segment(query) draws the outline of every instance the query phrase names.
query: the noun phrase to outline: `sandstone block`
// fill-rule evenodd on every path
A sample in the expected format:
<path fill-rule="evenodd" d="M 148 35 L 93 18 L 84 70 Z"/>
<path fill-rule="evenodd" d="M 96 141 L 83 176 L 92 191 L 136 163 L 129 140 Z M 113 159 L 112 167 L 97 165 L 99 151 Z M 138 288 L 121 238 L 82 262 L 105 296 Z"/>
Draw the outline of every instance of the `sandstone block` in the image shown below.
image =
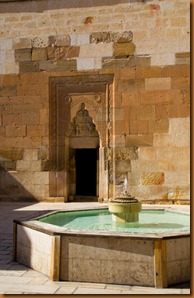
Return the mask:
<path fill-rule="evenodd" d="M 149 123 L 149 132 L 152 133 L 168 133 L 169 127 L 169 120 L 167 119 L 159 119 L 157 120 L 150 120 Z"/>
<path fill-rule="evenodd" d="M 12 123 L 19 124 L 23 124 L 22 115 L 23 114 L 11 113 L 6 113 L 8 114 L 4 114 L 2 118 L 3 120 L 3 124 L 4 126 L 14 124 Z"/>
<path fill-rule="evenodd" d="M 115 160 L 126 160 L 137 159 L 138 157 L 137 147 L 126 147 L 124 148 L 115 148 Z"/>
<path fill-rule="evenodd" d="M 40 123 L 40 115 L 38 111 L 32 112 L 29 111 L 22 114 L 22 118 L 23 124 L 24 122 L 27 126 L 28 125 L 30 124 L 35 125 Z"/>
<path fill-rule="evenodd" d="M 180 105 L 173 104 L 175 105 L 169 105 L 169 118 L 186 118 L 190 116 L 190 105 L 182 104 L 183 105 L 179 104 Z"/>
<path fill-rule="evenodd" d="M 27 136 L 33 137 L 34 136 L 45 136 L 45 126 L 43 125 L 27 125 Z"/>
<path fill-rule="evenodd" d="M 47 60 L 47 49 L 45 48 L 33 48 L 32 51 L 32 61 L 36 61 L 41 60 L 39 61 L 43 60 Z"/>
<path fill-rule="evenodd" d="M 145 90 L 162 90 L 171 89 L 171 78 L 146 78 L 145 81 Z"/>
<path fill-rule="evenodd" d="M 180 65 L 168 66 L 162 68 L 162 76 L 165 77 L 165 76 L 175 78 L 182 77 L 182 78 L 186 77 L 186 78 L 190 76 L 190 65 L 186 64 L 184 64 Z"/>
<path fill-rule="evenodd" d="M 54 60 L 55 58 L 56 47 L 47 47 L 47 54 L 48 60 Z"/>
<path fill-rule="evenodd" d="M 113 46 L 114 51 L 113 55 L 114 57 L 131 56 L 135 54 L 135 45 L 131 42 L 124 42 L 120 43 L 115 43 Z"/>
<path fill-rule="evenodd" d="M 49 113 L 48 109 L 40 109 L 40 124 L 46 125 L 47 123 L 48 115 L 48 111 Z"/>
<path fill-rule="evenodd" d="M 125 79 L 123 80 L 131 79 L 135 79 L 135 69 L 129 68 L 121 68 L 120 71 L 120 78 L 121 80 Z"/>
<path fill-rule="evenodd" d="M 31 73 L 26 73 L 20 74 L 20 82 L 18 83 L 25 85 L 34 84 L 38 83 L 43 82 L 44 78 L 44 74 L 42 73 L 33 72 Z"/>
<path fill-rule="evenodd" d="M 181 65 L 179 64 L 183 65 L 182 64 L 184 65 L 186 64 L 190 65 L 190 57 L 188 58 L 177 58 L 175 59 L 175 63 Z"/>
<path fill-rule="evenodd" d="M 169 118 L 169 107 L 171 106 L 167 105 L 156 105 L 155 108 L 155 115 L 156 119 L 162 119 Z"/>
<path fill-rule="evenodd" d="M 170 172 L 165 172 L 165 181 L 166 185 L 170 185 L 172 184 L 177 185 L 177 181 L 179 181 L 179 186 L 184 186 L 189 184 L 190 178 L 190 172 L 188 171 L 183 171 L 185 172 L 181 171 L 172 172 L 168 171 Z"/>
<path fill-rule="evenodd" d="M 78 57 L 79 55 L 80 48 L 76 46 L 71 46 L 73 47 L 49 47 L 47 48 L 48 54 L 48 59 L 51 60 L 55 59 L 56 60 L 65 59 L 69 58 Z M 46 60 L 45 58 L 44 60 Z"/>
<path fill-rule="evenodd" d="M 114 133 L 118 135 L 121 134 L 129 134 L 129 127 L 128 123 L 125 122 L 127 121 L 117 120 L 116 119 L 116 124 L 115 126 Z"/>
<path fill-rule="evenodd" d="M 37 161 L 31 160 L 21 160 L 16 162 L 16 170 L 20 172 L 40 172 L 41 170 L 41 161 L 35 160 Z"/>
<path fill-rule="evenodd" d="M 114 141 L 113 145 L 116 147 L 125 147 L 125 136 L 123 135 L 115 135 L 114 138 L 113 143 Z"/>
<path fill-rule="evenodd" d="M 115 117 L 115 121 L 124 120 L 124 113 L 123 108 L 116 108 L 114 109 Z"/>
<path fill-rule="evenodd" d="M 120 161 L 116 161 L 115 166 L 115 170 L 121 172 L 127 172 L 131 171 L 131 167 L 130 160 L 118 160 Z"/>
<path fill-rule="evenodd" d="M 80 51 L 79 58 L 100 58 L 108 56 L 112 56 L 113 52 L 113 48 L 111 43 L 107 43 L 109 44 L 96 44 L 84 45 L 80 47 Z"/>
<path fill-rule="evenodd" d="M 32 161 L 37 160 L 38 160 L 38 149 L 25 149 L 23 155 L 23 160 L 29 161 L 30 160 L 34 160 Z"/>
<path fill-rule="evenodd" d="M 145 78 L 160 78 L 161 76 L 161 67 L 155 66 L 142 67 L 144 66 L 140 67 L 137 67 L 136 70 L 136 78 L 140 79 Z"/>
<path fill-rule="evenodd" d="M 139 155 L 139 159 L 146 160 L 157 160 L 158 152 L 159 151 L 155 148 L 151 147 L 143 147 L 141 146 L 138 150 Z"/>
<path fill-rule="evenodd" d="M 115 92 L 114 97 L 115 106 L 120 107 L 122 106 L 122 93 L 118 92 Z"/>
<path fill-rule="evenodd" d="M 142 174 L 152 172 L 164 172 L 168 170 L 169 168 L 169 162 L 162 162 L 164 161 L 159 162 L 158 160 L 152 160 L 152 162 L 149 161 L 151 160 L 146 160 L 140 159 L 142 160 L 131 160 L 131 172 L 139 172 Z"/>
<path fill-rule="evenodd" d="M 118 59 L 110 57 L 111 58 L 102 58 L 102 68 L 118 68 L 122 69 L 123 67 L 127 68 L 125 67 L 130 67 L 131 63 L 128 57 L 128 59 Z"/>
<path fill-rule="evenodd" d="M 190 145 L 190 134 L 186 133 L 187 134 L 182 134 L 176 133 L 176 134 L 172 136 L 172 146 L 179 147 L 189 147 Z"/>
<path fill-rule="evenodd" d="M 26 126 L 24 125 L 9 125 L 11 126 L 6 126 L 6 136 L 9 137 L 19 137 L 26 136 Z"/>
<path fill-rule="evenodd" d="M 176 78 L 172 78 L 172 82 L 171 80 L 172 84 L 171 82 L 172 89 L 189 89 L 190 83 L 190 78 L 188 77 L 178 77 Z"/>
<path fill-rule="evenodd" d="M 140 173 L 136 173 L 128 172 L 128 186 L 138 186 L 140 183 Z"/>
<path fill-rule="evenodd" d="M 157 54 L 153 54 L 151 58 L 151 65 L 154 66 L 159 66 L 174 65 L 175 63 L 175 57 L 174 53 L 170 54 L 171 53 L 165 54 L 167 53 L 161 53 Z"/>
<path fill-rule="evenodd" d="M 158 91 L 153 90 L 149 90 L 143 91 L 144 90 L 140 91 L 141 97 L 141 103 L 146 105 L 147 104 L 152 104 L 156 105 L 161 104 L 172 104 L 173 102 L 173 100 L 171 94 L 168 90 L 156 90 Z"/>
<path fill-rule="evenodd" d="M 71 43 L 69 43 L 73 46 L 78 46 L 88 44 L 90 43 L 90 37 L 89 33 L 81 33 L 79 34 L 71 34 L 70 37 Z"/>
<path fill-rule="evenodd" d="M 110 33 L 108 32 L 96 32 L 91 34 L 90 35 L 90 43 L 109 43 L 111 40 Z"/>
<path fill-rule="evenodd" d="M 70 44 L 70 36 L 68 34 L 64 34 L 62 35 L 58 35 L 55 37 L 56 41 L 56 46 L 62 47 L 65 46 L 69 46 Z"/>
<path fill-rule="evenodd" d="M 182 52 L 178 53 L 175 53 L 175 57 L 178 58 L 190 58 L 190 52 Z"/>
<path fill-rule="evenodd" d="M 2 86 L 1 84 L 0 89 L 0 96 L 3 97 L 12 96 L 16 96 L 17 90 L 17 89 L 16 85 L 12 85 Z"/>
<path fill-rule="evenodd" d="M 1 137 L 5 137 L 6 136 L 6 132 L 5 127 L 0 127 L 0 135 Z"/>
<path fill-rule="evenodd" d="M 142 185 L 160 185 L 164 184 L 164 177 L 165 177 L 163 172 L 156 172 L 152 173 L 145 173 L 141 175 L 141 179 Z"/>
<path fill-rule="evenodd" d="M 32 47 L 37 48 L 44 48 L 48 46 L 49 44 L 49 40 L 47 36 L 43 36 L 45 37 L 37 37 L 33 39 L 32 40 Z"/>
<path fill-rule="evenodd" d="M 145 185 L 137 186 L 133 185 L 135 186 L 130 186 L 128 187 L 128 191 L 131 195 L 136 197 L 137 199 L 141 200 L 142 203 L 145 202 L 153 203 L 156 200 L 158 200 L 164 197 L 168 191 L 168 188 L 163 185 Z"/>
<path fill-rule="evenodd" d="M 123 32 L 110 32 L 110 41 L 116 43 L 128 43 L 132 41 L 133 39 L 133 32 L 131 31 L 125 31 Z"/>
<path fill-rule="evenodd" d="M 137 87 L 137 81 L 134 79 L 129 79 L 127 80 L 119 80 L 118 85 L 118 92 L 126 92 L 135 91 Z"/>
<path fill-rule="evenodd" d="M 171 25 L 175 27 L 180 27 L 185 26 L 186 21 L 187 21 L 185 17 L 175 17 L 171 19 Z"/>
<path fill-rule="evenodd" d="M 16 171 L 16 161 L 5 161 L 1 162 L 0 160 L 0 168 L 2 172 L 2 170 L 5 171 Z"/>
<path fill-rule="evenodd" d="M 23 157 L 23 149 L 10 149 L 12 150 L 8 149 L 7 150 L 5 149 L 0 149 L 0 160 L 13 160 L 11 161 L 21 160 Z"/>
<path fill-rule="evenodd" d="M 138 146 L 136 147 L 145 146 L 153 146 L 153 134 L 144 134 L 140 135 L 134 134 L 130 134 L 126 136 L 126 146 Z"/>
<path fill-rule="evenodd" d="M 18 105 L 13 105 L 13 112 L 20 113 L 31 112 L 35 111 L 39 111 L 39 109 L 40 109 L 42 105 L 40 104 L 35 104 L 37 105 L 31 104 L 16 104 Z M 32 91 L 34 87 L 33 86 L 32 84 Z"/>
<path fill-rule="evenodd" d="M 77 61 L 77 70 L 89 70 L 100 69 L 102 64 L 100 63 L 102 63 L 101 58 L 78 58 Z"/>
<path fill-rule="evenodd" d="M 151 55 L 136 55 L 136 57 L 135 55 L 131 61 L 131 67 L 147 67 L 151 65 Z"/>
<path fill-rule="evenodd" d="M 20 83 L 20 77 L 16 74 L 6 74 L 8 75 L 4 75 L 3 78 L 3 84 L 6 85 L 16 85 Z"/>
<path fill-rule="evenodd" d="M 29 48 L 25 49 L 16 49 L 15 52 L 15 60 L 16 62 L 31 61 L 32 59 L 32 50 Z"/>
<path fill-rule="evenodd" d="M 140 104 L 140 93 L 137 91 L 130 91 L 132 92 L 128 91 L 130 92 L 123 92 L 122 95 L 122 102 L 123 106 L 139 106 Z"/>
<path fill-rule="evenodd" d="M 24 49 L 31 48 L 32 46 L 31 39 L 29 38 L 19 38 L 18 40 L 14 42 L 13 47 L 13 49 Z"/>
<path fill-rule="evenodd" d="M 126 122 L 129 126 L 129 118 L 130 120 L 130 121 L 137 120 L 138 108 L 138 106 L 133 106 L 129 107 L 125 107 L 124 110 L 124 118 Z"/>
<path fill-rule="evenodd" d="M 156 133 L 154 134 L 153 135 L 153 143 L 154 147 L 161 147 L 172 146 L 173 144 L 172 136 L 166 133 Z"/>
<path fill-rule="evenodd" d="M 173 134 L 177 133 L 181 134 L 185 134 L 189 133 L 190 129 L 190 118 L 188 117 L 186 118 L 170 119 L 169 122 L 169 133 Z"/>
<path fill-rule="evenodd" d="M 7 63 L 4 64 L 4 74 L 10 74 L 10 73 L 14 74 L 18 74 L 19 72 L 19 67 L 17 63 L 13 62 L 9 62 L 8 58 L 7 60 Z"/>
<path fill-rule="evenodd" d="M 153 105 L 140 105 L 142 106 L 138 106 L 137 115 L 137 119 L 142 120 L 150 120 L 150 121 L 155 118 L 155 106 Z"/>
<path fill-rule="evenodd" d="M 132 134 L 145 134 L 149 133 L 149 121 L 147 120 L 133 120 L 129 122 L 130 132 Z"/>
<path fill-rule="evenodd" d="M 46 160 L 41 160 L 41 171 L 52 171 L 52 163 L 50 161 Z M 72 178 L 70 178 L 71 180 L 72 182 Z"/>
<path fill-rule="evenodd" d="M 20 73 L 31 72 L 37 72 L 39 69 L 39 65 L 38 61 L 20 61 L 19 64 L 19 71 Z"/>
<path fill-rule="evenodd" d="M 0 46 L 0 49 L 1 51 L 6 50 L 6 51 L 11 49 L 12 47 L 13 40 L 10 38 L 2 38 Z"/>
<path fill-rule="evenodd" d="M 70 59 L 72 60 L 68 60 L 50 61 L 40 61 L 39 64 L 39 70 L 42 71 L 57 71 L 72 70 L 76 70 L 76 68 L 77 64 L 75 59 Z"/>

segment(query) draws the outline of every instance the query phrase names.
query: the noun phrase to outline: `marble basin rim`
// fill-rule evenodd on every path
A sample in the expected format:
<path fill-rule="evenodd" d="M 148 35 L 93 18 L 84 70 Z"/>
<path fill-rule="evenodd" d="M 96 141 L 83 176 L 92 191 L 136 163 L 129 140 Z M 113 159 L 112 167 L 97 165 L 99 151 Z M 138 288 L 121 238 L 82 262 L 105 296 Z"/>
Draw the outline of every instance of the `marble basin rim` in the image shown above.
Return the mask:
<path fill-rule="evenodd" d="M 190 281 L 190 231 L 179 231 L 150 234 L 126 232 L 99 231 L 81 231 L 57 226 L 43 222 L 37 220 L 54 213 L 63 212 L 97 210 L 108 210 L 108 206 L 103 206 L 99 204 L 98 208 L 94 207 L 86 208 L 87 207 L 72 208 L 41 212 L 32 218 L 24 220 L 14 220 L 13 260 L 49 276 L 51 280 L 60 281 L 87 282 L 119 284 L 142 286 L 149 286 L 159 288 L 163 288 L 171 285 Z M 142 210 L 166 210 L 171 212 L 187 214 L 190 212 L 172 210 L 170 206 L 163 207 L 159 206 L 143 206 Z"/>
<path fill-rule="evenodd" d="M 35 216 L 30 218 L 26 220 L 13 220 L 14 224 L 19 224 L 50 235 L 63 234 L 70 234 L 78 233 L 81 235 L 92 235 L 119 236 L 124 237 L 128 236 L 132 237 L 152 238 L 162 239 L 166 237 L 177 236 L 186 236 L 190 235 L 190 231 L 181 231 L 161 232 L 152 234 L 146 233 L 120 232 L 116 232 L 97 230 L 95 231 L 91 230 L 78 230 L 57 226 L 49 223 L 37 221 L 40 219 L 49 215 L 66 212 L 78 211 L 101 210 L 109 210 L 109 203 L 107 206 L 89 207 L 72 208 L 68 209 L 64 209 L 49 211 L 48 212 L 44 210 L 42 215 Z M 172 210 L 170 206 L 160 207 L 159 205 L 155 206 L 145 206 L 141 205 L 141 211 L 147 210 L 152 211 L 166 211 L 188 215 L 191 213 L 186 211 Z"/>

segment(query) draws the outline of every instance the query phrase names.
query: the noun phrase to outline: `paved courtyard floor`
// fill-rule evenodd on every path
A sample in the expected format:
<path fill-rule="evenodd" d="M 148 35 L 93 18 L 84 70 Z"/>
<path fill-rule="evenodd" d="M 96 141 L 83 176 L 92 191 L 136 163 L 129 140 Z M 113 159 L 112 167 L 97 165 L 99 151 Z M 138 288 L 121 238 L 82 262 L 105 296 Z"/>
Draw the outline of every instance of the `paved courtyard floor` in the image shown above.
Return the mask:
<path fill-rule="evenodd" d="M 96 203 L 38 203 L 4 202 L 0 202 L 0 294 L 47 294 L 51 295 L 56 294 L 88 294 L 93 295 L 97 294 L 110 295 L 119 295 L 123 294 L 127 295 L 144 294 L 172 294 L 176 295 L 183 294 L 190 294 L 190 289 L 188 284 L 178 285 L 174 287 L 162 289 L 158 289 L 150 287 L 143 287 L 137 286 L 108 284 L 73 282 L 53 282 L 45 275 L 20 264 L 12 261 L 12 241 L 13 219 L 23 219 L 28 218 L 28 216 L 34 215 L 43 210 L 55 210 L 72 208 L 72 205 L 79 208 L 81 204 L 85 206 L 96 206 L 100 204 Z M 172 209 L 177 209 L 189 211 L 190 206 L 184 206 L 172 205 Z"/>

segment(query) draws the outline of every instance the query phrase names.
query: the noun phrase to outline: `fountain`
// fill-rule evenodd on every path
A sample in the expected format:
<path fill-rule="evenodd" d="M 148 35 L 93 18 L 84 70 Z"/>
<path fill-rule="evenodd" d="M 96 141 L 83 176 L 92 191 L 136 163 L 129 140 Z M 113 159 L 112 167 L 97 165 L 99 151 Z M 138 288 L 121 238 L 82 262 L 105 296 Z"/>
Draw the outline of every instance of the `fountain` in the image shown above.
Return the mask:
<path fill-rule="evenodd" d="M 141 203 L 136 199 L 133 197 L 132 197 L 126 193 L 126 195 L 122 197 L 116 198 L 109 201 L 109 210 L 112 214 L 112 219 L 113 221 L 118 223 L 127 222 L 138 222 L 139 220 L 139 213 L 142 209 Z"/>
<path fill-rule="evenodd" d="M 25 221 L 14 220 L 14 260 L 41 272 L 54 280 L 81 282 L 110 283 L 145 286 L 166 287 L 178 283 L 188 282 L 190 278 L 190 219 L 189 214 L 177 212 L 170 207 L 144 206 L 143 210 L 140 202 L 126 193 L 123 196 L 110 201 L 108 205 L 101 204 L 90 206 L 67 205 L 63 210 L 49 212 L 45 215 L 35 217 Z"/>
<path fill-rule="evenodd" d="M 124 195 L 121 197 L 116 198 L 109 201 L 109 210 L 112 214 L 112 220 L 117 223 L 132 222 L 138 222 L 139 220 L 139 213 L 142 209 L 142 205 L 141 204 L 135 197 L 130 197 L 132 196 L 128 194 L 127 189 L 127 180 L 125 177 L 124 182 Z"/>

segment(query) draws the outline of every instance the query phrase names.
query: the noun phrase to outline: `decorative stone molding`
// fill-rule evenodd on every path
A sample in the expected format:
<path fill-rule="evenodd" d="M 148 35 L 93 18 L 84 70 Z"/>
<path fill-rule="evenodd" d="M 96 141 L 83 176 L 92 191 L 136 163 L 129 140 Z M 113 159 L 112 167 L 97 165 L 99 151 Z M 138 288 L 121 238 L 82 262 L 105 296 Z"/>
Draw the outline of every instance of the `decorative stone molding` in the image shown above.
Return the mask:
<path fill-rule="evenodd" d="M 109 197 L 108 187 L 109 189 L 109 176 L 108 172 L 109 168 L 103 152 L 103 150 L 109 146 L 111 136 L 109 132 L 110 127 L 109 123 L 111 119 L 110 108 L 112 105 L 112 94 L 111 87 L 113 80 L 113 75 L 96 75 L 91 75 L 70 77 L 54 77 L 50 78 L 50 101 L 49 130 L 50 134 L 49 139 L 49 158 L 52 169 L 50 173 L 50 179 L 49 183 L 50 191 L 50 196 L 58 197 L 63 195 L 66 199 L 69 195 L 68 184 L 69 170 L 70 138 L 74 139 L 78 137 L 87 138 L 93 137 L 95 139 L 100 139 L 100 162 L 100 181 L 106 181 L 106 183 L 99 182 L 99 196 L 104 196 Z"/>
<path fill-rule="evenodd" d="M 73 137 L 77 136 L 78 137 L 85 137 L 98 136 L 98 131 L 97 133 L 96 127 L 92 120 L 92 119 L 89 115 L 89 113 L 85 106 L 84 102 L 82 102 L 79 109 L 76 114 L 76 117 L 74 117 L 72 122 L 70 124 L 70 128 L 67 133 L 68 136 Z"/>

